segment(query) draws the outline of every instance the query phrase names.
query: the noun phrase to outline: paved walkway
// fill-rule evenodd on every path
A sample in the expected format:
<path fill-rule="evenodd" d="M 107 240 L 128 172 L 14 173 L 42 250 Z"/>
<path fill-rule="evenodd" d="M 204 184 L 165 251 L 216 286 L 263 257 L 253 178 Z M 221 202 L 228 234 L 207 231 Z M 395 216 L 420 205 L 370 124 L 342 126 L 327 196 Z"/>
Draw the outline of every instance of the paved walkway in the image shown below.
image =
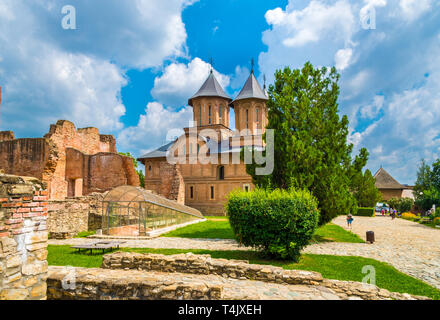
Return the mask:
<path fill-rule="evenodd" d="M 375 235 L 375 244 L 339 243 L 321 243 L 308 246 L 304 251 L 308 253 L 366 257 L 389 263 L 399 270 L 412 276 L 428 283 L 440 289 L 440 230 L 435 229 L 416 223 L 402 219 L 397 219 L 393 220 L 389 217 L 354 217 L 353 226 L 352 231 L 365 239 L 366 231 L 374 231 Z M 339 216 L 332 222 L 347 229 L 346 225 L 345 216 Z"/>
<path fill-rule="evenodd" d="M 365 231 L 374 231 L 376 242 L 372 244 L 352 243 L 338 243 L 334 242 L 315 244 L 306 247 L 304 251 L 308 253 L 366 257 L 389 263 L 399 270 L 434 286 L 440 289 L 440 230 L 435 229 L 402 219 L 393 220 L 389 217 L 355 217 L 352 231 L 365 239 Z M 233 240 L 174 238 L 163 237 L 149 240 L 127 240 L 122 247 L 141 248 L 165 248 L 188 249 L 224 250 L 249 250 L 249 248 L 241 247 Z M 96 239 L 89 239 L 79 238 L 64 240 L 49 240 L 49 244 L 60 245 L 71 245 L 84 244 L 97 241 Z M 346 228 L 345 216 L 339 216 L 332 222 Z"/>
<path fill-rule="evenodd" d="M 185 249 L 194 249 L 217 250 L 223 251 L 236 250 L 250 250 L 250 248 L 239 246 L 235 240 L 224 239 L 195 239 L 183 238 L 162 237 L 146 240 L 120 240 L 126 242 L 121 245 L 121 247 L 132 248 L 154 248 L 158 249 L 162 248 Z M 51 245 L 79 245 L 93 243 L 99 241 L 106 241 L 104 240 L 81 238 L 72 238 L 74 239 L 58 240 L 52 239 L 47 242 Z"/>

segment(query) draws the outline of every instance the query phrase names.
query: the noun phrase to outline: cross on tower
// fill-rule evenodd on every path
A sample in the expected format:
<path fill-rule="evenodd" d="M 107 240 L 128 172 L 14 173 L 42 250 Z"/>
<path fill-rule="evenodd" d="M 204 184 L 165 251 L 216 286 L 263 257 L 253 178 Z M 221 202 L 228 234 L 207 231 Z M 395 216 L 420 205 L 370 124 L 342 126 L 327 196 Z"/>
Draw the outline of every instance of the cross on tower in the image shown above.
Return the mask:
<path fill-rule="evenodd" d="M 254 60 L 252 57 L 251 62 L 251 73 L 253 73 L 254 69 Z"/>
<path fill-rule="evenodd" d="M 211 56 L 210 61 L 211 68 L 210 71 L 212 74 L 213 70 L 213 59 Z"/>

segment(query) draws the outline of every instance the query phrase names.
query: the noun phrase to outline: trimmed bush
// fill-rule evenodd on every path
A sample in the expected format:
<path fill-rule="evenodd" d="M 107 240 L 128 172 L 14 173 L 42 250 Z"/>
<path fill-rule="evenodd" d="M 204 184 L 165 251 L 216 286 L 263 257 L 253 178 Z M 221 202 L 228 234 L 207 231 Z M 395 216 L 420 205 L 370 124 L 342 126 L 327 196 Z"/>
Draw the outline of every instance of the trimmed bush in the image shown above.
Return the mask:
<path fill-rule="evenodd" d="M 440 225 L 440 217 L 437 217 L 433 219 L 433 223 L 436 225 Z"/>
<path fill-rule="evenodd" d="M 319 219 L 319 212 L 317 208 L 317 202 L 310 192 L 301 190 L 277 190 L 272 191 L 259 189 L 249 192 L 238 190 L 229 194 L 225 209 L 229 217 L 230 224 L 237 240 L 242 244 L 256 248 L 271 258 L 280 259 L 292 259 L 296 262 L 299 258 L 301 249 L 309 243 L 317 227 Z"/>
<path fill-rule="evenodd" d="M 355 216 L 367 216 L 371 217 L 375 216 L 375 210 L 374 208 L 358 207 Z"/>

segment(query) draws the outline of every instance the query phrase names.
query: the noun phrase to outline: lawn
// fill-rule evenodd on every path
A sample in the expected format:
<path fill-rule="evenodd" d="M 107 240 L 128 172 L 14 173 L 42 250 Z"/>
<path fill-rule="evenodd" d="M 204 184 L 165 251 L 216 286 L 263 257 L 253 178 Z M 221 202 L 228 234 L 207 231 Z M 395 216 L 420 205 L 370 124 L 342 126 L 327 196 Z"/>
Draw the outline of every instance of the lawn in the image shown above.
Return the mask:
<path fill-rule="evenodd" d="M 169 237 L 196 238 L 225 239 L 234 239 L 234 235 L 229 223 L 228 218 L 224 216 L 219 216 L 215 217 L 206 217 L 207 221 L 180 228 L 165 234 L 162 236 Z M 313 243 L 324 242 L 340 242 L 363 243 L 364 241 L 357 235 L 341 227 L 331 223 L 318 228 L 312 240 Z"/>
<path fill-rule="evenodd" d="M 361 257 L 306 254 L 302 255 L 299 263 L 269 260 L 262 258 L 258 253 L 250 251 L 220 251 L 198 250 L 164 249 L 130 248 L 120 248 L 121 251 L 145 253 L 159 253 L 168 255 L 181 253 L 192 252 L 196 254 L 209 254 L 214 258 L 218 258 L 247 260 L 251 263 L 258 264 L 269 264 L 282 267 L 285 269 L 293 269 L 306 270 L 320 272 L 325 278 L 341 280 L 361 281 L 365 275 L 362 272 L 362 268 L 367 265 L 374 266 L 376 273 L 376 286 L 392 291 L 427 296 L 436 299 L 440 299 L 440 291 L 419 280 L 400 272 L 390 265 L 376 260 Z M 79 254 L 68 246 L 58 246 L 48 245 L 49 252 L 48 259 L 49 265 L 70 266 L 96 268 L 100 267 L 102 263 L 102 254 L 98 253 L 92 255 L 88 255 L 83 253 Z"/>

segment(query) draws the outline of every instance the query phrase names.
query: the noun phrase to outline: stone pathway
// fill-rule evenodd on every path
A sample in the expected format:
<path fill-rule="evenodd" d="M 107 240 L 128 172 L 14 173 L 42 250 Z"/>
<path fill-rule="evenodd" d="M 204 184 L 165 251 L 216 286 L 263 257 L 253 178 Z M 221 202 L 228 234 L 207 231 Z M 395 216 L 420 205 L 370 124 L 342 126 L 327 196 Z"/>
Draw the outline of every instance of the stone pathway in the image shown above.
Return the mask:
<path fill-rule="evenodd" d="M 147 248 L 164 249 L 168 248 L 177 249 L 194 249 L 217 250 L 223 251 L 236 250 L 251 250 L 251 248 L 240 246 L 238 244 L 235 240 L 229 239 L 195 239 L 183 238 L 162 237 L 146 240 L 120 240 L 126 242 L 121 245 L 121 247 L 132 248 Z M 93 243 L 99 241 L 106 241 L 104 240 L 81 238 L 74 238 L 72 239 L 60 240 L 52 239 L 48 241 L 48 245 L 80 245 Z"/>
<path fill-rule="evenodd" d="M 303 251 L 307 253 L 366 257 L 389 263 L 399 270 L 428 283 L 440 289 L 440 230 L 433 229 L 404 219 L 397 219 L 393 220 L 389 217 L 355 217 L 352 231 L 365 239 L 366 231 L 375 231 L 375 244 L 349 243 L 342 243 L 330 242 L 310 245 Z M 250 250 L 250 248 L 240 246 L 233 240 L 176 238 L 163 237 L 147 240 L 127 240 L 121 247 L 142 248 L 164 248 L 187 249 L 225 250 Z M 77 238 L 65 240 L 49 240 L 49 244 L 58 245 L 70 245 L 85 244 L 97 241 L 96 239 Z M 339 216 L 332 222 L 346 228 L 345 216 Z"/>
<path fill-rule="evenodd" d="M 352 231 L 364 239 L 367 231 L 374 231 L 375 235 L 375 244 L 341 243 L 332 242 L 326 243 L 314 244 L 307 247 L 303 252 L 318 254 L 325 254 L 349 256 L 360 256 L 370 258 L 389 263 L 399 270 L 414 277 L 426 282 L 439 289 L 440 289 L 440 231 L 423 225 L 402 219 L 397 219 L 393 220 L 389 217 L 354 217 Z M 345 216 L 339 216 L 332 222 L 347 229 L 346 225 Z"/>

